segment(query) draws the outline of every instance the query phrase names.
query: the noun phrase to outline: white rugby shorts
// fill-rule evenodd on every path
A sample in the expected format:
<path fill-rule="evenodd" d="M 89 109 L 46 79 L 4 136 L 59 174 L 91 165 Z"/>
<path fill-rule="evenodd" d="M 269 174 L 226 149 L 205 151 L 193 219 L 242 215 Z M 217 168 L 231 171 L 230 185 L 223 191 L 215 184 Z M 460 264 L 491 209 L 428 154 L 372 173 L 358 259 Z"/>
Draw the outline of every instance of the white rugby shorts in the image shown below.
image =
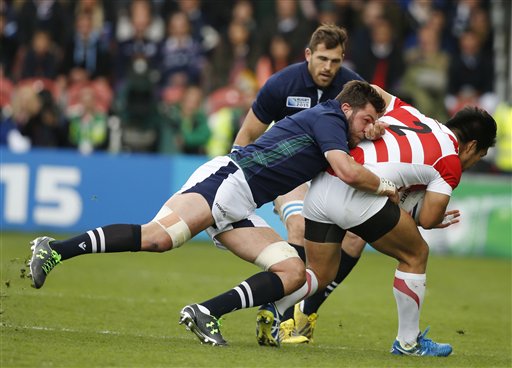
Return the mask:
<path fill-rule="evenodd" d="M 233 160 L 226 156 L 220 156 L 213 159 L 202 165 L 191 175 L 187 181 L 177 193 L 190 192 L 199 193 L 209 202 L 215 223 L 215 227 L 209 227 L 206 231 L 218 246 L 221 245 L 213 238 L 220 233 L 239 227 L 268 227 L 269 225 L 260 217 L 253 212 L 256 210 L 256 204 L 253 198 L 252 193 L 243 172 Z"/>
<path fill-rule="evenodd" d="M 305 218 L 318 222 L 325 223 L 333 223 L 344 229 L 349 229 L 363 223 L 369 219 L 382 209 L 388 200 L 388 196 L 378 196 L 370 193 L 359 191 L 350 186 L 337 177 L 325 172 L 320 174 L 312 180 L 311 185 L 305 197 L 304 204 L 303 214 Z"/>

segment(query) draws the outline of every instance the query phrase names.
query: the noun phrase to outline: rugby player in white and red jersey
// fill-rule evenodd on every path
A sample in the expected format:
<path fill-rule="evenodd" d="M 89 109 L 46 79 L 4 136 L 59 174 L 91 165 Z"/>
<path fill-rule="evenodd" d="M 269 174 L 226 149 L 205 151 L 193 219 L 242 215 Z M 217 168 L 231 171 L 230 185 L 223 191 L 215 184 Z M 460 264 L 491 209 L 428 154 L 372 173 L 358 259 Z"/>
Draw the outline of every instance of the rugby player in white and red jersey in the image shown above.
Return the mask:
<path fill-rule="evenodd" d="M 460 111 L 444 125 L 423 115 L 413 107 L 375 86 L 389 105 L 386 113 L 380 120 L 390 125 L 381 140 L 373 141 L 364 141 L 351 151 L 353 158 L 378 175 L 387 177 L 403 190 L 417 189 L 425 190 L 423 205 L 414 222 L 407 212 L 387 200 L 355 190 L 336 178 L 331 169 L 317 176 L 312 182 L 305 200 L 304 215 L 306 219 L 306 252 L 308 269 L 313 270 L 319 281 L 319 290 L 326 288 L 335 277 L 340 255 L 340 244 L 347 230 L 365 239 L 350 238 L 352 246 L 358 246 L 362 249 L 366 241 L 379 251 L 397 259 L 399 264 L 395 273 L 394 292 L 398 310 L 399 323 L 398 334 L 391 350 L 393 354 L 448 356 L 452 350 L 450 345 L 436 343 L 420 334 L 419 323 L 420 308 L 425 294 L 426 270 L 428 246 L 419 233 L 417 225 L 427 229 L 448 226 L 450 222 L 443 224 L 451 194 L 460 182 L 462 172 L 480 160 L 494 144 L 496 135 L 496 122 L 486 111 L 473 107 L 467 107 Z M 285 309 L 291 298 L 275 303 L 278 309 Z"/>

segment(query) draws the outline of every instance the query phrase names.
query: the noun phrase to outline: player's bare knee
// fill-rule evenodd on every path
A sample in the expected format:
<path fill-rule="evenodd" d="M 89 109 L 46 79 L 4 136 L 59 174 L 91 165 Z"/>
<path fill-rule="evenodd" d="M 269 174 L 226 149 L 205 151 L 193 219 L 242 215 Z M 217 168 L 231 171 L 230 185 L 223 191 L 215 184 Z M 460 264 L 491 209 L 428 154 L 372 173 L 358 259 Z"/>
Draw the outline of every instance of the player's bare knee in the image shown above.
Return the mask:
<path fill-rule="evenodd" d="M 154 252 L 164 252 L 172 249 L 172 241 L 168 235 L 161 227 L 154 223 L 151 222 L 142 226 L 141 237 L 141 250 L 145 251 Z"/>
<path fill-rule="evenodd" d="M 360 257 L 365 247 L 366 243 L 363 239 L 356 235 L 350 232 L 347 232 L 343 240 L 342 244 L 342 248 L 346 253 L 352 257 Z"/>
<path fill-rule="evenodd" d="M 429 252 L 429 248 L 426 242 L 422 241 L 422 242 L 408 248 L 407 250 L 400 253 L 399 257 L 396 257 L 399 261 L 407 265 L 411 272 L 423 273 L 425 271 L 427 263 Z"/>

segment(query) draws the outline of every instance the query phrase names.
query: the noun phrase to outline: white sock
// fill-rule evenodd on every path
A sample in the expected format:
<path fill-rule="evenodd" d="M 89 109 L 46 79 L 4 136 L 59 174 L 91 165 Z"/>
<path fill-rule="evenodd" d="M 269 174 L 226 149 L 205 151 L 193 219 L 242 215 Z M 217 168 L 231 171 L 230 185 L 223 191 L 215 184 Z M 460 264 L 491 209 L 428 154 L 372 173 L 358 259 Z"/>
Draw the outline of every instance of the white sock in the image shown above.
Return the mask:
<path fill-rule="evenodd" d="M 399 322 L 397 339 L 405 346 L 408 345 L 412 346 L 416 343 L 418 335 L 420 331 L 419 326 L 419 319 L 420 311 L 424 298 L 426 286 L 426 274 L 415 274 L 403 272 L 396 270 L 395 275 L 393 289 L 398 311 L 398 322 Z"/>
<path fill-rule="evenodd" d="M 317 291 L 318 287 L 318 280 L 314 272 L 309 269 L 306 269 L 306 276 L 307 280 L 305 284 L 297 290 L 275 302 L 276 307 L 281 317 L 287 309 L 303 299 L 304 299 L 312 295 Z"/>

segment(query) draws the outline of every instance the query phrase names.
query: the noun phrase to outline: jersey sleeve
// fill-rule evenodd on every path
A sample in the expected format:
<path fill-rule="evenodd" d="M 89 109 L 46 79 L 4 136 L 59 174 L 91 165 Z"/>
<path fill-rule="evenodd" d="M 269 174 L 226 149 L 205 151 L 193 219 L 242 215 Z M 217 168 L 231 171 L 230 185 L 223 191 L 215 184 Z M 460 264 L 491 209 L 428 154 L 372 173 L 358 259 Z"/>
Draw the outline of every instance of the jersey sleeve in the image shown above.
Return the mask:
<path fill-rule="evenodd" d="M 340 150 L 349 153 L 347 134 L 347 129 L 345 124 L 339 122 L 339 117 L 333 114 L 323 114 L 317 123 L 313 124 L 314 135 L 317 143 L 324 154 L 328 151 L 333 150 Z"/>
<path fill-rule="evenodd" d="M 397 97 L 393 95 L 389 105 L 387 107 L 385 113 L 386 114 L 395 109 L 406 106 L 411 107 L 411 105 L 403 101 Z"/>
<path fill-rule="evenodd" d="M 433 165 L 436 171 L 438 171 L 443 179 L 453 190 L 457 187 L 460 181 L 462 173 L 462 169 L 459 157 L 455 154 L 451 154 L 453 155 L 446 156 L 442 158 Z"/>
<path fill-rule="evenodd" d="M 280 113 L 279 109 L 282 105 L 281 100 L 282 98 L 279 93 L 282 88 L 278 85 L 280 80 L 275 76 L 271 76 L 259 91 L 255 100 L 252 105 L 252 109 L 256 117 L 263 123 L 268 125 L 272 123 L 277 115 L 278 117 Z"/>

